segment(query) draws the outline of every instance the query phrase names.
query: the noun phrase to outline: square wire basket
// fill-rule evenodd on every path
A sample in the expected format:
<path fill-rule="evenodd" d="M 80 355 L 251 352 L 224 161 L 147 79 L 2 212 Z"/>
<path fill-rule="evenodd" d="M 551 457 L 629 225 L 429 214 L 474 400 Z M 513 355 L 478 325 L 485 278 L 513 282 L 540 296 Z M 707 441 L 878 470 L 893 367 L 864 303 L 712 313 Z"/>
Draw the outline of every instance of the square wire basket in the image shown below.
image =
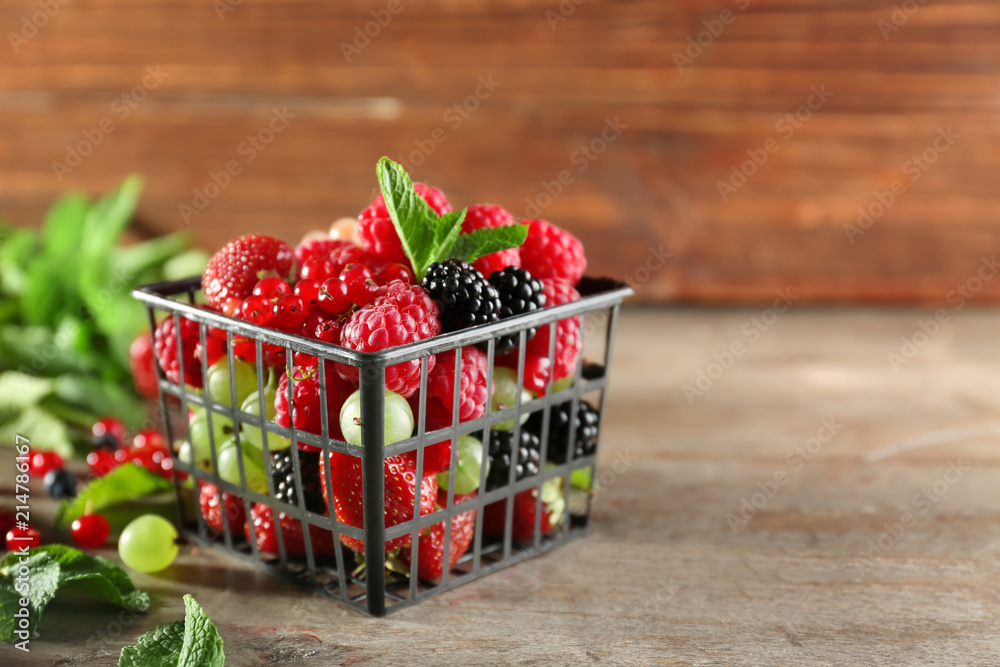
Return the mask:
<path fill-rule="evenodd" d="M 363 613 L 380 617 L 586 535 L 595 491 L 597 451 L 574 459 L 574 447 L 568 447 L 565 462 L 546 465 L 551 408 L 570 401 L 572 416 L 585 395 L 599 395 L 592 403 L 603 420 L 615 329 L 621 303 L 633 290 L 611 279 L 584 278 L 578 286 L 580 300 L 374 353 L 360 352 L 236 320 L 195 305 L 201 278 L 143 286 L 132 293 L 147 309 L 150 326 L 155 333 L 159 314 L 172 317 L 179 332 L 182 318 L 198 323 L 201 347 L 205 350 L 208 326 L 225 332 L 232 407 L 181 384 L 172 383 L 157 366 L 160 402 L 168 441 L 190 440 L 189 408 L 204 407 L 209 421 L 212 472 L 180 460 L 172 449 L 175 469 L 239 498 L 249 522 L 252 504 L 269 506 L 276 517 L 281 513 L 303 524 L 304 555 L 289 555 L 280 522 L 275 520 L 278 554 L 263 553 L 223 511 L 221 533 L 208 526 L 198 509 L 198 484 L 175 475 L 175 488 L 184 535 L 194 543 L 215 547 L 277 573 Z M 517 384 L 524 385 L 526 331 L 550 326 L 549 362 L 552 366 L 558 321 L 577 317 L 586 344 L 571 382 L 553 392 L 551 373 L 544 395 L 494 412 L 488 399 L 484 416 L 426 432 L 426 404 L 429 356 L 474 345 L 484 348 L 487 358 L 487 386 L 492 386 L 496 338 L 508 335 L 519 335 Z M 255 341 L 258 396 L 264 397 L 264 343 L 285 349 L 286 371 L 291 376 L 295 351 L 318 357 L 322 431 L 319 435 L 266 420 L 262 397 L 258 416 L 235 407 L 234 337 Z M 483 464 L 478 496 L 455 504 L 456 439 L 464 435 L 480 436 L 486 460 L 490 426 L 513 419 L 513 443 L 518 443 L 522 414 L 542 412 L 540 472 L 516 482 L 513 464 L 507 484 L 486 492 L 486 468 Z M 299 462 L 299 443 L 319 448 L 325 461 L 333 451 L 361 459 L 364 529 L 336 521 L 335 512 L 317 513 L 306 508 Z M 467 552 L 435 582 L 386 570 L 385 542 L 409 534 L 413 545 L 430 526 L 444 522 L 443 554 L 449 554 L 453 516 L 476 510 L 474 535 Z M 218 452 L 210 419 L 231 419 L 239 448 L 240 423 L 262 429 L 268 495 L 247 487 L 243 459 L 239 458 L 240 484 L 229 483 L 218 476 Z M 415 359 L 420 361 L 420 406 L 414 417 L 416 435 L 384 447 L 385 368 Z M 332 438 L 327 405 L 326 364 L 345 364 L 359 368 L 362 447 Z M 561 477 L 566 509 L 561 524 L 542 535 L 542 493 L 536 493 L 533 540 L 515 541 L 512 531 L 514 495 Z M 416 455 L 416 491 L 411 519 L 385 528 L 384 459 L 411 451 Z M 452 453 L 446 507 L 421 515 L 420 506 L 425 447 L 451 439 Z M 275 498 L 267 437 L 290 438 L 298 504 L 293 505 Z M 483 536 L 484 508 L 494 503 L 506 503 L 504 538 Z M 341 535 L 364 541 L 364 575 L 355 570 L 352 551 L 340 543 Z M 332 532 L 333 555 L 318 555 L 313 544 L 317 530 Z M 454 407 L 458 407 L 462 354 L 456 353 Z M 588 489 L 575 489 L 570 475 L 583 469 Z M 184 377 L 184 356 L 178 336 L 179 376 Z M 590 347 L 597 347 L 596 363 L 583 361 Z M 202 377 L 208 377 L 206 354 L 200 355 Z M 574 442 L 576 421 L 570 418 L 568 441 Z M 329 464 L 323 467 L 327 489 L 332 489 Z M 413 550 L 412 572 L 418 569 L 418 549 Z M 288 383 L 288 405 L 292 404 L 292 382 Z"/>

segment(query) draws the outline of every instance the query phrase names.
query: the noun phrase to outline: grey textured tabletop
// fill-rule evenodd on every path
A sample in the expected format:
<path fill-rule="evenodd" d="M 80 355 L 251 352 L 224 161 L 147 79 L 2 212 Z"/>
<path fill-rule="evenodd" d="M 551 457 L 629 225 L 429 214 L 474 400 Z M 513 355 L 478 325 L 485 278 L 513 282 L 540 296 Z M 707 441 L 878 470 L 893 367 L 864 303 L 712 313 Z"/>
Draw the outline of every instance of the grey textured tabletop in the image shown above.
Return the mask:
<path fill-rule="evenodd" d="M 29 655 L 0 647 L 0 664 L 114 665 L 121 646 L 160 624 L 183 618 L 182 593 L 193 593 L 218 626 L 231 665 L 469 664 L 758 665 L 1000 665 L 1000 328 L 1000 312 L 956 311 L 933 335 L 919 335 L 929 312 L 913 310 L 795 309 L 774 318 L 758 310 L 625 311 L 618 337 L 602 443 L 603 484 L 589 537 L 382 619 L 367 618 L 213 551 L 187 551 L 162 574 L 133 576 L 154 597 L 151 614 L 119 623 L 117 611 L 56 603 L 47 611 Z M 736 341 L 742 354 L 726 356 Z"/>

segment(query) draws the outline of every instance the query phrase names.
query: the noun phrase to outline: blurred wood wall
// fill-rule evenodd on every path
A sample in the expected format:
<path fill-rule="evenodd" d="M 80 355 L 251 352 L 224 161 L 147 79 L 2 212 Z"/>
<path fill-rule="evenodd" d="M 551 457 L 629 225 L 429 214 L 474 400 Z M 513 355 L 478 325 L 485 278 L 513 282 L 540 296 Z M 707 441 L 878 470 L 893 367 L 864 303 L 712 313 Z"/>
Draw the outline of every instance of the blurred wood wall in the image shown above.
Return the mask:
<path fill-rule="evenodd" d="M 458 206 L 489 200 L 525 216 L 531 202 L 548 204 L 540 214 L 572 229 L 588 246 L 593 273 L 634 279 L 646 301 L 769 302 L 785 287 L 806 301 L 944 302 L 949 292 L 973 277 L 1000 241 L 1000 210 L 995 182 L 1000 161 L 1000 3 L 947 0 L 894 2 L 855 0 L 566 0 L 310 2 L 259 0 L 3 0 L 0 14 L 0 216 L 19 224 L 35 224 L 50 201 L 67 188 L 103 191 L 132 171 L 148 178 L 140 216 L 149 233 L 188 228 L 208 250 L 247 230 L 275 233 L 289 240 L 364 208 L 374 192 L 374 165 L 379 155 L 408 158 L 416 178 L 441 186 Z M 196 216 L 182 211 L 230 161 L 238 172 Z M 261 150 L 246 142 L 271 123 L 275 108 L 294 116 Z M 761 163 L 740 187 L 721 195 L 720 184 L 754 154 Z M 68 150 L 89 137 L 101 140 L 69 173 Z M 896 184 L 892 203 L 865 228 L 857 227 L 860 206 L 877 214 Z M 992 280 L 974 294 L 981 303 L 1000 299 L 1000 280 Z M 924 153 L 935 161 L 925 170 L 911 161 Z M 938 135 L 949 130 L 956 136 L 944 151 Z M 580 146 L 601 147 L 604 152 L 586 156 Z M 604 128 L 618 121 L 620 134 Z M 821 102 L 814 91 L 833 93 Z"/>

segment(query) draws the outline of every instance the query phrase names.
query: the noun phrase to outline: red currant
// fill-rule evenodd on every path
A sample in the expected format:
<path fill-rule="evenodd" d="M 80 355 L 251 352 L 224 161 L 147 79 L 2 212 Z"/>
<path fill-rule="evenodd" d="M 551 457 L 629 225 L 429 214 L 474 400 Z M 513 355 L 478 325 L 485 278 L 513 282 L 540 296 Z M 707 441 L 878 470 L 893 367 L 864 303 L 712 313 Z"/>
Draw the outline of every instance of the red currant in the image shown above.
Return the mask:
<path fill-rule="evenodd" d="M 214 364 L 226 354 L 226 340 L 224 334 L 221 339 L 216 336 L 206 336 L 206 345 L 203 347 L 200 340 L 197 344 L 195 350 L 196 357 L 201 358 L 203 350 L 205 350 L 206 360 L 207 365 L 210 366 Z"/>
<path fill-rule="evenodd" d="M 336 320 L 325 320 L 316 330 L 314 336 L 317 339 L 329 343 L 339 343 L 341 330 L 341 324 Z"/>
<path fill-rule="evenodd" d="M 323 282 L 320 289 L 319 302 L 319 307 L 321 311 L 328 315 L 334 315 L 345 311 L 350 305 L 351 299 L 348 293 L 347 285 L 339 278 L 331 278 Z"/>
<path fill-rule="evenodd" d="M 0 534 L 4 534 L 16 525 L 16 513 L 11 510 L 0 511 Z"/>
<path fill-rule="evenodd" d="M 31 527 L 24 528 L 14 527 L 7 531 L 5 538 L 6 547 L 8 551 L 13 551 L 21 548 L 25 546 L 32 548 L 39 546 L 41 539 L 40 533 L 35 529 Z"/>
<path fill-rule="evenodd" d="M 133 452 L 128 449 L 120 449 L 115 451 L 113 455 L 116 465 L 120 465 L 127 462 L 132 460 L 133 456 Z"/>
<path fill-rule="evenodd" d="M 64 461 L 59 455 L 53 452 L 35 452 L 31 454 L 29 462 L 29 474 L 34 477 L 44 478 L 45 474 L 52 470 L 60 469 L 64 467 Z"/>
<path fill-rule="evenodd" d="M 310 313 L 303 322 L 300 332 L 302 336 L 310 338 L 315 338 L 315 332 L 326 320 L 318 313 Z"/>
<path fill-rule="evenodd" d="M 401 280 L 409 284 L 413 284 L 413 275 L 411 270 L 405 265 L 398 263 L 391 263 L 382 267 L 376 272 L 374 277 L 375 281 L 381 285 L 387 285 L 395 280 Z"/>
<path fill-rule="evenodd" d="M 294 294 L 300 298 L 305 304 L 307 309 L 311 311 L 316 309 L 318 305 L 321 282 L 316 280 L 300 280 L 295 287 Z"/>
<path fill-rule="evenodd" d="M 334 249 L 330 254 L 330 260 L 335 270 L 330 275 L 337 275 L 352 264 L 367 264 L 371 266 L 380 265 L 381 263 L 377 257 L 363 250 L 359 247 L 351 245 L 347 245 Z"/>
<path fill-rule="evenodd" d="M 263 360 L 266 365 L 273 367 L 284 367 L 286 363 L 285 349 L 278 345 L 263 343 Z"/>
<path fill-rule="evenodd" d="M 261 296 L 268 300 L 272 300 L 286 294 L 290 294 L 292 291 L 291 287 L 286 281 L 279 277 L 273 276 L 262 278 L 256 285 L 253 291 L 253 295 L 257 296 Z"/>
<path fill-rule="evenodd" d="M 257 358 L 256 353 L 256 345 L 254 341 L 244 338 L 236 338 L 233 342 L 233 352 L 235 357 L 240 360 L 249 363 L 255 363 Z"/>
<path fill-rule="evenodd" d="M 302 268 L 300 275 L 300 279 L 305 280 L 311 280 L 322 281 L 336 274 L 333 263 L 326 259 L 315 258 L 306 262 Z"/>
<path fill-rule="evenodd" d="M 284 295 L 276 300 L 273 307 L 274 316 L 273 325 L 285 332 L 297 332 L 308 313 L 303 299 L 294 295 Z"/>
<path fill-rule="evenodd" d="M 86 548 L 93 548 L 103 545 L 107 540 L 110 534 L 110 525 L 104 517 L 98 514 L 87 514 L 73 521 L 71 525 L 71 536 L 78 546 Z"/>
<path fill-rule="evenodd" d="M 124 424 L 121 420 L 111 417 L 104 417 L 93 424 L 92 429 L 93 440 L 95 444 L 117 447 L 121 446 L 125 439 L 126 435 L 126 428 Z"/>
<path fill-rule="evenodd" d="M 132 446 L 133 450 L 149 449 L 167 451 L 168 448 L 166 439 L 158 429 L 146 429 L 141 431 L 134 437 Z"/>
<path fill-rule="evenodd" d="M 274 316 L 273 306 L 270 300 L 262 295 L 252 295 L 244 300 L 241 307 L 241 318 L 246 321 L 259 326 L 266 326 L 271 323 Z"/>
<path fill-rule="evenodd" d="M 90 469 L 93 474 L 99 477 L 106 475 L 112 469 L 118 465 L 115 456 L 115 452 L 101 448 L 90 452 L 87 457 L 87 462 Z"/>
<path fill-rule="evenodd" d="M 347 282 L 348 293 L 352 301 L 359 307 L 363 307 L 372 301 L 378 294 L 379 290 L 379 286 L 371 277 L 355 279 L 353 282 Z"/>

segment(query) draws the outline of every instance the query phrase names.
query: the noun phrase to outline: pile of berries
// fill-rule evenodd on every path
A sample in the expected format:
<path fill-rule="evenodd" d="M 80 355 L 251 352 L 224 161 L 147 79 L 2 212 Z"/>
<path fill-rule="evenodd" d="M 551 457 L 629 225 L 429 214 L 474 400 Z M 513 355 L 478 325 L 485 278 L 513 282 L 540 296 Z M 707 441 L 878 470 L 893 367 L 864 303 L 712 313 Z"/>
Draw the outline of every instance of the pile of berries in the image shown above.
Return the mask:
<path fill-rule="evenodd" d="M 496 204 L 469 206 L 458 219 L 443 191 L 419 183 L 410 185 L 407 206 L 387 202 L 381 193 L 359 214 L 356 231 L 328 236 L 310 234 L 297 248 L 269 236 L 249 235 L 230 242 L 211 259 L 202 277 L 205 307 L 250 324 L 362 352 L 375 352 L 579 300 L 577 288 L 587 266 L 582 243 L 569 232 L 545 220 L 520 221 Z M 236 367 L 229 367 L 226 333 L 171 315 L 158 325 L 151 345 L 161 372 L 170 382 L 203 391 L 211 404 L 189 414 L 188 440 L 176 443 L 179 458 L 237 486 L 273 496 L 268 504 L 249 503 L 250 516 L 244 516 L 244 500 L 211 484 L 199 485 L 202 516 L 213 530 L 245 523 L 245 535 L 264 553 L 278 554 L 278 524 L 287 556 L 305 554 L 304 525 L 281 509 L 289 505 L 322 517 L 332 512 L 341 523 L 362 527 L 361 459 L 299 443 L 296 457 L 291 456 L 291 441 L 242 418 L 235 422 L 211 407 L 213 401 L 306 433 L 323 434 L 360 445 L 358 367 L 326 362 L 322 379 L 317 357 L 297 351 L 288 360 L 285 347 L 234 334 L 231 347 Z M 412 437 L 420 409 L 425 411 L 427 433 L 484 415 L 489 402 L 494 413 L 528 401 L 575 374 L 583 343 L 579 317 L 572 317 L 550 325 L 493 340 L 495 368 L 487 368 L 489 344 L 462 348 L 459 377 L 455 350 L 427 357 L 426 395 L 421 396 L 421 361 L 402 362 L 386 368 L 385 445 Z M 516 443 L 514 418 L 493 425 L 488 443 L 463 435 L 454 454 L 450 438 L 425 448 L 418 504 L 415 451 L 385 459 L 385 527 L 413 519 L 415 502 L 426 515 L 447 504 L 447 489 L 453 474 L 456 505 L 478 494 L 481 475 L 489 490 L 540 472 L 540 433 L 523 414 Z M 442 554 L 443 523 L 432 526 L 419 539 L 419 577 L 433 580 L 462 557 L 471 540 L 476 512 L 472 509 L 453 517 L 450 554 Z M 564 504 L 555 479 L 516 496 L 514 539 L 533 539 L 536 498 L 542 494 L 543 534 L 562 523 Z M 399 238 L 415 227 L 398 220 L 403 214 L 423 216 L 427 225 L 454 223 L 467 248 L 493 233 L 507 240 L 521 234 L 517 242 L 494 242 L 484 254 L 415 247 L 428 235 Z M 570 448 L 567 416 L 549 429 L 548 461 L 563 463 Z M 593 453 L 597 424 L 593 419 L 577 430 L 572 448 L 575 458 Z M 308 523 L 313 554 L 324 557 L 334 550 L 332 535 Z M 490 518 L 505 511 L 503 501 L 485 508 L 485 535 L 503 537 L 503 525 Z M 408 563 L 412 546 L 409 533 L 385 543 Z M 343 535 L 340 540 L 351 549 L 364 550 L 364 543 Z M 523 351 L 524 373 L 519 383 L 516 371 Z M 590 417 L 581 404 L 577 420 Z M 258 360 L 266 377 L 257 377 Z"/>

